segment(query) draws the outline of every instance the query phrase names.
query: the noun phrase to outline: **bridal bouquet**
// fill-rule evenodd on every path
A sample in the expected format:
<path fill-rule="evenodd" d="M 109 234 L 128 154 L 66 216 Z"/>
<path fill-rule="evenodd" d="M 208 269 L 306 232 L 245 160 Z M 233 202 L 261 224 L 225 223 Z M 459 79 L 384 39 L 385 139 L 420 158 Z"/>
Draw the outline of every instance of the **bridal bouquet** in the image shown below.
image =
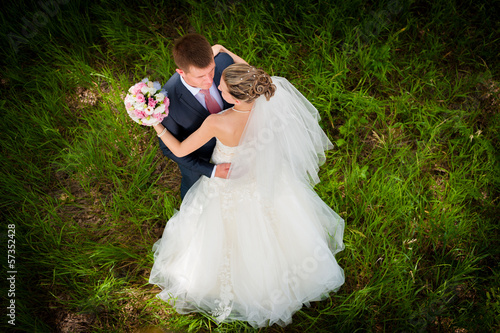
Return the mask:
<path fill-rule="evenodd" d="M 129 116 L 136 122 L 145 126 L 152 126 L 161 122 L 164 118 L 168 116 L 168 112 L 169 100 L 166 91 L 161 89 L 160 83 L 156 81 L 152 82 L 146 78 L 130 88 L 125 98 L 124 103 Z"/>

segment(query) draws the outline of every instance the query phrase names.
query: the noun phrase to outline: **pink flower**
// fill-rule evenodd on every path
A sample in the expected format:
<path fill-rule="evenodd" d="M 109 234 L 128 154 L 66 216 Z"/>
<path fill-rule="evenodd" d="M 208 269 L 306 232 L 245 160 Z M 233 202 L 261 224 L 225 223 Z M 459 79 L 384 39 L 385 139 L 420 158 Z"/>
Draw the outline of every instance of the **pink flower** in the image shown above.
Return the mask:
<path fill-rule="evenodd" d="M 167 107 L 169 106 L 169 101 L 168 97 L 165 97 L 163 101 L 163 102 L 166 108 Z"/>
<path fill-rule="evenodd" d="M 145 117 L 146 115 L 144 111 L 141 111 L 136 109 L 135 112 L 136 117 L 141 118 L 141 119 Z"/>
<path fill-rule="evenodd" d="M 148 106 L 154 108 L 156 106 L 157 102 L 156 100 L 150 97 L 148 99 Z"/>
<path fill-rule="evenodd" d="M 147 84 L 143 82 L 140 82 L 138 83 L 131 88 L 132 91 L 131 91 L 133 95 L 137 95 L 141 90 L 142 88 L 147 86 Z"/>
<path fill-rule="evenodd" d="M 156 119 L 160 121 L 162 121 L 164 119 L 165 115 L 166 114 L 157 113 L 152 115 L 155 119 Z"/>
<path fill-rule="evenodd" d="M 143 103 L 145 102 L 145 98 L 143 94 L 137 94 L 136 99 L 137 102 L 139 103 Z"/>

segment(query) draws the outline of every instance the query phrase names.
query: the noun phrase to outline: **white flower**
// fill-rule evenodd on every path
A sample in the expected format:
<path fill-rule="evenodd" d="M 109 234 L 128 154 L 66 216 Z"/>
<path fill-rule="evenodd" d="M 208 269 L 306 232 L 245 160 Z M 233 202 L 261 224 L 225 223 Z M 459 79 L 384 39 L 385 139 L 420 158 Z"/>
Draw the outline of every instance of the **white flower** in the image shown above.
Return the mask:
<path fill-rule="evenodd" d="M 160 113 L 164 113 L 165 111 L 165 105 L 163 104 L 155 108 L 154 112 L 155 114 Z"/>
<path fill-rule="evenodd" d="M 150 126 L 155 125 L 159 123 L 159 121 L 153 117 L 149 116 L 142 119 L 142 121 L 143 125 Z"/>
<path fill-rule="evenodd" d="M 130 103 L 131 105 L 135 105 L 135 98 L 131 95 L 127 95 L 125 99 L 125 104 Z"/>
<path fill-rule="evenodd" d="M 155 95 L 155 97 L 156 101 L 161 102 L 164 100 L 165 96 L 163 93 L 159 93 Z"/>
<path fill-rule="evenodd" d="M 141 92 L 146 96 L 150 96 L 154 94 L 157 90 L 155 88 L 151 87 L 143 87 L 142 89 L 141 87 Z"/>

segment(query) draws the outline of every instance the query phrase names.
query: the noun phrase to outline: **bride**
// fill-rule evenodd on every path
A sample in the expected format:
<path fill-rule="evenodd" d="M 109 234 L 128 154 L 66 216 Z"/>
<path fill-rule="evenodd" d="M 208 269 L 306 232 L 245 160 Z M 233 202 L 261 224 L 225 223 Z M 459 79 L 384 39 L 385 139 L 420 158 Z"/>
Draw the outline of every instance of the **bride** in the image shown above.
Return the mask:
<path fill-rule="evenodd" d="M 154 263 L 149 281 L 162 289 L 158 297 L 172 304 L 179 313 L 200 312 L 208 314 L 218 323 L 239 320 L 247 321 L 254 327 L 270 326 L 276 323 L 282 326 L 291 323 L 293 314 L 312 301 L 322 300 L 344 283 L 344 273 L 333 255 L 344 249 L 343 239 L 344 221 L 319 198 L 311 186 L 320 181 L 316 172 L 325 159 L 324 151 L 331 147 L 331 143 L 318 124 L 319 116 L 317 110 L 284 78 L 270 76 L 262 70 L 240 63 L 229 66 L 223 73 L 219 89 L 223 98 L 235 106 L 218 114 L 210 115 L 199 129 L 181 143 L 160 124 L 155 126 L 158 135 L 175 155 L 182 156 L 189 154 L 214 137 L 217 143 L 212 156 L 213 163 L 231 162 L 231 167 L 228 179 L 201 177 L 186 195 L 178 212 L 168 221 L 162 238 L 154 244 Z"/>

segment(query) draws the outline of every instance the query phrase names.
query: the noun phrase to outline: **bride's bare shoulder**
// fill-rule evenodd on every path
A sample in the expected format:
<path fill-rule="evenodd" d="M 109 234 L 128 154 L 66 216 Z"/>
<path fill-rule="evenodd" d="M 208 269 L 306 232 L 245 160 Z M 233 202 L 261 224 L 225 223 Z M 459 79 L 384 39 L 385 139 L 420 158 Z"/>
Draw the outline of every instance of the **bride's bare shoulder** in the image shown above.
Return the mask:
<path fill-rule="evenodd" d="M 246 122 L 246 117 L 243 117 L 239 114 L 232 112 L 229 108 L 228 112 L 221 112 L 217 114 L 213 114 L 207 117 L 205 121 L 208 122 L 213 134 L 226 146 L 235 146 L 238 144 L 241 134 L 244 129 Z"/>
<path fill-rule="evenodd" d="M 210 115 L 207 119 L 211 124 L 212 127 L 219 133 L 224 133 L 228 134 L 233 133 L 241 126 L 240 122 L 241 122 L 239 118 L 234 116 L 233 112 L 223 112 L 216 114 Z"/>
<path fill-rule="evenodd" d="M 210 115 L 209 118 L 213 118 L 214 120 L 214 121 L 223 123 L 230 122 L 232 121 L 233 113 L 232 111 L 231 113 L 231 109 L 227 109 L 223 111 L 222 111 L 219 113 Z"/>
<path fill-rule="evenodd" d="M 217 114 L 212 114 L 207 117 L 205 121 L 206 122 L 212 127 L 223 130 L 228 127 L 232 123 L 230 113 L 222 112 L 221 112 Z"/>

